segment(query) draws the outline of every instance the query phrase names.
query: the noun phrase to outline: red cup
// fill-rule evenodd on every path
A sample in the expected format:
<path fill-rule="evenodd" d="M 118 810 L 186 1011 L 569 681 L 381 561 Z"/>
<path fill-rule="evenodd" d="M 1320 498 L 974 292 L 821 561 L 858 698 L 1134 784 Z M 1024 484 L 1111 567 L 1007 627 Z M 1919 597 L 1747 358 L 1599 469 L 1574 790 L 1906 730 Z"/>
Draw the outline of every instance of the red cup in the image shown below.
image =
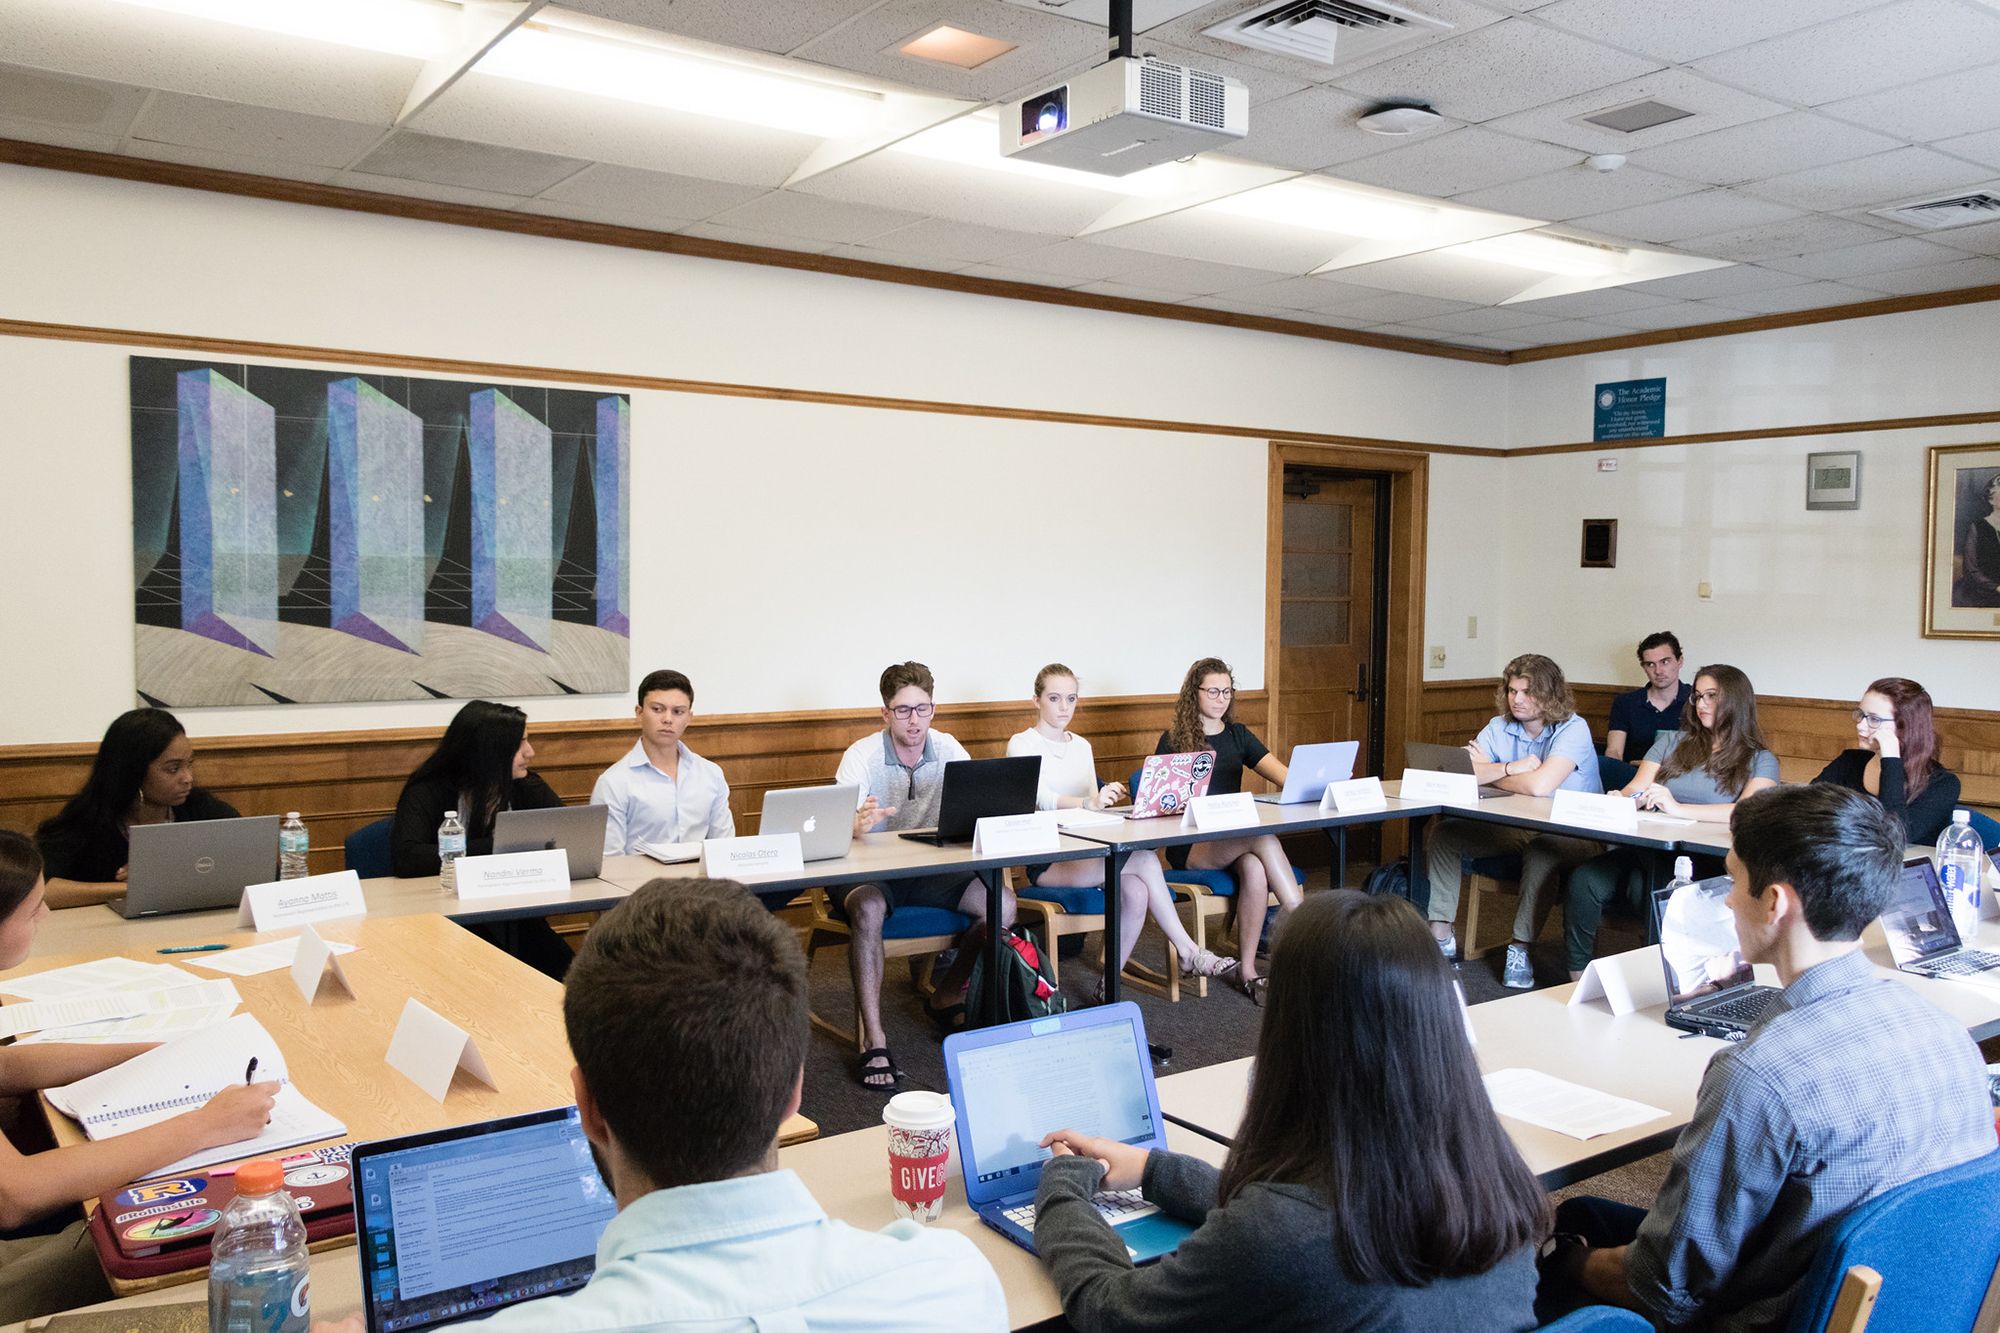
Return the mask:
<path fill-rule="evenodd" d="M 923 1223 L 939 1217 L 943 1206 L 954 1134 L 954 1112 L 948 1097 L 932 1092 L 915 1091 L 895 1094 L 884 1107 L 883 1118 L 888 1130 L 888 1159 L 890 1192 L 897 1215 Z"/>

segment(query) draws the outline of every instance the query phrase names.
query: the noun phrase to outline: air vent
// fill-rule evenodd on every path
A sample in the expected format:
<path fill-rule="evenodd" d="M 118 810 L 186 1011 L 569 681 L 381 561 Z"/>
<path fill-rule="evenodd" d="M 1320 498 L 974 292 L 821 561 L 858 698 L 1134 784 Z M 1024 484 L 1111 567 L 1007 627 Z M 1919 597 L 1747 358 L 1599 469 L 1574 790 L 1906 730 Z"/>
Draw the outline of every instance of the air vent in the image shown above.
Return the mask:
<path fill-rule="evenodd" d="M 1651 99 L 1647 99 L 1578 118 L 1581 122 L 1628 134 L 1675 122 L 1693 116 L 1693 112 Z"/>
<path fill-rule="evenodd" d="M 1941 230 L 2000 220 L 2000 182 L 1972 191 L 1952 194 L 1881 209 L 1872 210 L 1872 214 L 1924 230 Z"/>
<path fill-rule="evenodd" d="M 1204 34 L 1237 44 L 1328 65 L 1343 64 L 1422 38 L 1451 31 L 1455 25 L 1384 0 L 1281 0 L 1255 8 L 1204 29 Z"/>
<path fill-rule="evenodd" d="M 1222 128 L 1226 122 L 1226 86 L 1222 78 L 1200 71 L 1189 70 L 1188 75 L 1188 120 L 1193 124 L 1209 128 Z"/>
<path fill-rule="evenodd" d="M 1145 113 L 1178 119 L 1182 118 L 1182 105 L 1185 74 L 1180 66 L 1148 59 L 1140 64 L 1139 110 Z"/>

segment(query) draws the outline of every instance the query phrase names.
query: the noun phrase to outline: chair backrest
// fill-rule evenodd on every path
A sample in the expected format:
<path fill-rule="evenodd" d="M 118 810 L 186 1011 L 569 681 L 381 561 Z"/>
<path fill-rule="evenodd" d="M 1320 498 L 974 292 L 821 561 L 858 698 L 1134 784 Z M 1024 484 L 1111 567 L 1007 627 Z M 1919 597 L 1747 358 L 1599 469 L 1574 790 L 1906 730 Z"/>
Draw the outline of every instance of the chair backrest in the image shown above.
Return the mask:
<path fill-rule="evenodd" d="M 1990 852 L 2000 851 L 2000 822 L 1976 808 L 1969 811 L 1971 825 L 1980 836 L 1982 846 Z"/>
<path fill-rule="evenodd" d="M 1869 1333 L 1931 1333 L 1972 1328 L 2000 1256 L 2000 1153 L 1999 1149 L 1971 1162 L 1924 1176 L 1878 1195 L 1843 1218 L 1821 1249 L 1800 1288 L 1788 1328 L 1793 1333 L 1820 1333 L 1832 1316 L 1842 1282 L 1850 1267 L 1864 1265 L 1882 1274 L 1881 1291 L 1868 1322 Z"/>
<path fill-rule="evenodd" d="M 1607 793 L 1617 793 L 1633 780 L 1637 773 L 1637 766 L 1625 760 L 1608 757 L 1600 754 L 1598 758 L 1598 769 L 1602 790 Z"/>
<path fill-rule="evenodd" d="M 1653 1325 L 1644 1317 L 1633 1311 L 1613 1306 L 1596 1305 L 1580 1308 L 1540 1328 L 1542 1333 L 1652 1333 Z"/>
<path fill-rule="evenodd" d="M 366 825 L 350 834 L 344 841 L 345 868 L 356 872 L 363 879 L 386 877 L 393 873 L 391 850 L 391 835 L 393 819 L 385 817 Z"/>

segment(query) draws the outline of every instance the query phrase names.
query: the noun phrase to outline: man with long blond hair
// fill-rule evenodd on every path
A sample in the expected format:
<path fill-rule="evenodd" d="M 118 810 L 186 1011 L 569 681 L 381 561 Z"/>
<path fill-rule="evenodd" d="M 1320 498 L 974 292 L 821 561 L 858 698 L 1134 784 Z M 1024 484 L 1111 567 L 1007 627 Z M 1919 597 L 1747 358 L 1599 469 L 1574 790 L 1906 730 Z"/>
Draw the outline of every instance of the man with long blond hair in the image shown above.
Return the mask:
<path fill-rule="evenodd" d="M 1516 794 L 1541 797 L 1562 789 L 1597 794 L 1603 792 L 1588 723 L 1576 713 L 1574 697 L 1559 666 L 1546 656 L 1525 653 L 1506 664 L 1495 695 L 1499 712 L 1466 747 L 1472 756 L 1476 781 Z M 1453 926 L 1460 902 L 1464 859 L 1518 854 L 1522 857 L 1521 897 L 1502 981 L 1511 988 L 1530 989 L 1534 983 L 1529 949 L 1546 919 L 1550 885 L 1569 869 L 1596 855 L 1602 847 L 1589 841 L 1462 819 L 1445 819 L 1431 833 L 1426 841 L 1430 889 L 1429 916 L 1432 933 L 1449 959 L 1458 956 Z"/>

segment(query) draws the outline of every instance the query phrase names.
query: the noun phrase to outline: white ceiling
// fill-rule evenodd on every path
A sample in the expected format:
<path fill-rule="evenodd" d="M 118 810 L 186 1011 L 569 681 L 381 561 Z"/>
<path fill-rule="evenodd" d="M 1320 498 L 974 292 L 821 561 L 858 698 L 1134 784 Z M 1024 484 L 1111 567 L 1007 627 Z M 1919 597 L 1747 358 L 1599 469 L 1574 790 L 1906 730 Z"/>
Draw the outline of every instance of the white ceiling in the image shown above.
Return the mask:
<path fill-rule="evenodd" d="M 1201 32 L 1253 0 L 1217 0 L 1140 35 L 1137 50 L 1238 78 L 1251 91 L 1250 132 L 1227 156 L 1541 220 L 1577 234 L 1730 262 L 1733 267 L 1504 306 L 1520 282 L 1485 263 L 1435 252 L 1306 276 L 1323 260 L 1295 230 L 1194 210 L 1075 238 L 1119 196 L 895 152 L 875 153 L 785 187 L 820 139 L 470 72 L 401 129 L 395 120 L 424 65 L 420 60 L 251 30 L 109 0 L 9 0 L 0 6 L 0 137 L 434 199 L 1504 351 L 2000 283 L 2000 222 L 1927 234 L 1867 212 L 1933 192 L 2000 182 L 2000 0 L 1398 0 L 1455 25 L 1448 33 L 1333 67 L 1229 45 Z M 816 64 L 976 104 L 1027 95 L 1100 62 L 1106 38 L 1094 25 L 1012 0 L 556 0 L 564 9 L 672 35 Z M 972 71 L 898 55 L 894 47 L 944 21 L 1018 46 Z M 1381 98 L 1425 99 L 1448 119 L 1444 128 L 1404 141 L 1363 133 L 1354 118 Z M 1577 117 L 1650 97 L 1695 114 L 1630 135 L 1577 123 Z M 1626 153 L 1627 167 L 1604 175 L 1581 165 L 1586 154 Z"/>

